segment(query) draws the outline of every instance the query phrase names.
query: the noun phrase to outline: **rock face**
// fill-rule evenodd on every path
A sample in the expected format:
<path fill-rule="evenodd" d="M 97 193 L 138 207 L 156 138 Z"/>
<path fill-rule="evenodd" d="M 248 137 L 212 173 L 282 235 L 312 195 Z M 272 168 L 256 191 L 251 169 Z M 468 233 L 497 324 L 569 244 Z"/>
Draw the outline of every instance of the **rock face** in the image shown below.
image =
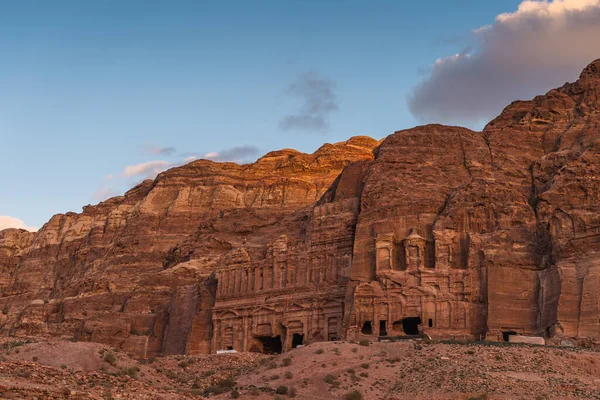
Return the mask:
<path fill-rule="evenodd" d="M 249 166 L 200 160 L 168 171 L 118 197 L 74 213 L 54 216 L 36 235 L 12 230 L 0 232 L 1 332 L 14 335 L 55 335 L 110 344 L 141 357 L 180 353 L 197 354 L 225 350 L 279 352 L 313 340 L 355 339 L 426 333 L 434 338 L 461 337 L 506 340 L 513 334 L 539 336 L 551 341 L 566 338 L 594 340 L 600 336 L 600 59 L 584 69 L 579 80 L 528 101 L 513 102 L 481 132 L 432 124 L 394 133 L 380 143 L 365 136 L 323 147 L 310 156 L 291 150 L 273 151 Z"/>

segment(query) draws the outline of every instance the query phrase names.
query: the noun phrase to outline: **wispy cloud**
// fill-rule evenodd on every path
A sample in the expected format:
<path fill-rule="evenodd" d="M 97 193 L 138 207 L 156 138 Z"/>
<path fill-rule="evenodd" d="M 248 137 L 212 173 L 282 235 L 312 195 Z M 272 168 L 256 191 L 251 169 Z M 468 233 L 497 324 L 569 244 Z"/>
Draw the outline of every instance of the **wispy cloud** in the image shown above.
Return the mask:
<path fill-rule="evenodd" d="M 125 177 L 130 177 L 141 176 L 147 178 L 153 178 L 161 172 L 175 165 L 175 163 L 170 162 L 162 160 L 155 160 L 142 163 L 131 165 L 126 166 L 121 174 Z"/>
<path fill-rule="evenodd" d="M 167 147 L 165 148 L 155 147 L 151 149 L 152 154 L 157 155 L 172 155 L 176 154 L 177 150 L 173 147 Z"/>
<path fill-rule="evenodd" d="M 172 156 L 177 154 L 176 148 L 172 146 L 163 147 L 155 145 L 151 142 L 145 142 L 141 147 L 142 152 L 148 154 L 159 156 Z"/>
<path fill-rule="evenodd" d="M 308 132 L 326 132 L 329 128 L 329 118 L 331 113 L 338 110 L 337 97 L 335 91 L 335 84 L 330 79 L 321 76 L 314 72 L 307 72 L 298 77 L 299 78 L 288 86 L 286 93 L 291 96 L 302 99 L 303 104 L 297 113 L 285 116 L 280 122 L 280 128 L 284 130 L 296 130 Z"/>
<path fill-rule="evenodd" d="M 109 187 L 103 187 L 99 189 L 95 192 L 93 193 L 92 198 L 94 201 L 99 202 L 106 200 L 112 197 L 118 196 L 120 194 L 118 190 L 111 186 Z"/>
<path fill-rule="evenodd" d="M 409 108 L 412 114 L 423 122 L 466 123 L 480 123 L 491 119 L 513 100 L 529 98 L 577 78 L 578 74 L 587 64 L 600 56 L 600 0 L 572 0 L 532 1 L 528 0 L 521 3 L 516 12 L 498 15 L 493 24 L 476 29 L 471 34 L 474 50 L 468 48 L 454 55 L 439 59 L 433 64 L 425 79 L 414 88 L 408 99 Z"/>
<path fill-rule="evenodd" d="M 27 226 L 23 220 L 14 217 L 8 216 L 0 216 L 0 230 L 8 229 L 9 228 L 24 229 L 33 232 L 37 231 L 38 229 L 37 227 Z"/>
<path fill-rule="evenodd" d="M 251 145 L 244 145 L 240 146 L 236 146 L 223 150 L 219 152 L 211 152 L 206 154 L 204 158 L 216 161 L 231 161 L 241 163 L 252 161 L 254 161 L 259 153 L 259 149 L 255 146 Z"/>

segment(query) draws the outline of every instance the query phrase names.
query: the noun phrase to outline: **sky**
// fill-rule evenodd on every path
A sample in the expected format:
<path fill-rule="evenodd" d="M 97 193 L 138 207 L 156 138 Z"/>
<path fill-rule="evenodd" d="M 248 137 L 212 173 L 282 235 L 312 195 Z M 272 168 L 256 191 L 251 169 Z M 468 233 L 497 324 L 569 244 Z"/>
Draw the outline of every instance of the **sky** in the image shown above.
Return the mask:
<path fill-rule="evenodd" d="M 311 153 L 324 143 L 342 141 L 359 134 L 380 139 L 398 130 L 432 122 L 463 125 L 478 130 L 514 99 L 527 99 L 575 79 L 583 68 L 600 54 L 600 0 L 392 1 L 315 0 L 161 1 L 0 1 L 0 229 L 11 227 L 37 230 L 55 213 L 80 212 L 82 207 L 122 193 L 144 179 L 155 177 L 158 172 L 198 158 L 249 163 L 269 151 L 288 147 Z"/>

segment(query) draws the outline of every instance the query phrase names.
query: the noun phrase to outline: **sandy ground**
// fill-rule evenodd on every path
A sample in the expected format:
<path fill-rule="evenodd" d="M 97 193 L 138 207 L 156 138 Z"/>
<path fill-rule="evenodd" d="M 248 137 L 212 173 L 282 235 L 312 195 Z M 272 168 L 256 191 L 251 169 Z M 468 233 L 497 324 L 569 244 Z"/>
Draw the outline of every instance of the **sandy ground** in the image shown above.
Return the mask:
<path fill-rule="evenodd" d="M 412 399 L 489 399 L 600 399 L 600 352 L 592 350 L 498 344 L 466 344 L 408 341 L 393 343 L 370 343 L 367 347 L 357 343 L 339 342 L 317 343 L 276 356 L 253 354 L 234 354 L 195 356 L 173 356 L 148 360 L 135 360 L 100 344 L 52 340 L 28 343 L 18 339 L 1 339 L 0 344 L 0 399 L 154 399 L 206 398 L 225 399 L 231 398 L 252 399 L 382 399 L 389 400 Z"/>

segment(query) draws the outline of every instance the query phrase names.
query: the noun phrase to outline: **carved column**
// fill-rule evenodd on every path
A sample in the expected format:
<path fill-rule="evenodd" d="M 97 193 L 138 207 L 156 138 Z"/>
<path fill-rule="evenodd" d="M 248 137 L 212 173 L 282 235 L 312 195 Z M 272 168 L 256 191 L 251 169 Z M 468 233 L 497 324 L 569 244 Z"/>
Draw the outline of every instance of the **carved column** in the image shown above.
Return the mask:
<path fill-rule="evenodd" d="M 223 286 L 223 274 L 220 270 L 220 272 L 217 272 L 217 286 L 218 284 L 217 291 L 217 296 L 222 296 Z"/>

